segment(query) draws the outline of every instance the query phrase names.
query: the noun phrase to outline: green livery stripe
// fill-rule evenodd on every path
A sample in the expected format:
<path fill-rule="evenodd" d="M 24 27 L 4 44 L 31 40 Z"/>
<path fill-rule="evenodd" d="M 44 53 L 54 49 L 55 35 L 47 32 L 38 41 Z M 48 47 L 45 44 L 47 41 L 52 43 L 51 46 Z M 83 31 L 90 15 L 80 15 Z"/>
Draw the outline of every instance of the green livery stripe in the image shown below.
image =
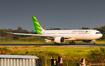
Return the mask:
<path fill-rule="evenodd" d="M 37 30 L 37 34 L 42 34 L 42 32 Z"/>
<path fill-rule="evenodd" d="M 36 32 L 37 30 L 37 34 L 42 34 L 42 28 L 37 20 L 35 16 L 32 16 L 33 21 L 35 29 Z"/>

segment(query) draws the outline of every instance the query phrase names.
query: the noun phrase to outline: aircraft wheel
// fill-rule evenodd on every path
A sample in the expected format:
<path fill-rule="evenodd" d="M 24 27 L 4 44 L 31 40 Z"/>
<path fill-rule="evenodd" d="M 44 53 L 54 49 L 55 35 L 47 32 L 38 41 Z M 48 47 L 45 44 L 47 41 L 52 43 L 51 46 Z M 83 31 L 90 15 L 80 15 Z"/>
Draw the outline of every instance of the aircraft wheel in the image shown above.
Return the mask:
<path fill-rule="evenodd" d="M 75 42 L 73 41 L 71 42 L 68 43 L 70 44 L 75 44 Z"/>
<path fill-rule="evenodd" d="M 54 45 L 59 45 L 59 43 L 54 42 Z"/>
<path fill-rule="evenodd" d="M 73 41 L 70 43 L 75 44 L 75 42 Z"/>
<path fill-rule="evenodd" d="M 93 42 L 94 46 L 96 44 L 94 39 Z"/>
<path fill-rule="evenodd" d="M 71 45 L 71 42 L 68 43 Z"/>
<path fill-rule="evenodd" d="M 55 44 L 58 45 L 60 45 L 60 43 Z"/>
<path fill-rule="evenodd" d="M 95 45 L 97 43 L 94 42 L 93 44 Z"/>
<path fill-rule="evenodd" d="M 75 42 L 72 43 L 75 45 Z"/>
<path fill-rule="evenodd" d="M 54 46 L 55 45 L 58 43 L 54 42 Z"/>

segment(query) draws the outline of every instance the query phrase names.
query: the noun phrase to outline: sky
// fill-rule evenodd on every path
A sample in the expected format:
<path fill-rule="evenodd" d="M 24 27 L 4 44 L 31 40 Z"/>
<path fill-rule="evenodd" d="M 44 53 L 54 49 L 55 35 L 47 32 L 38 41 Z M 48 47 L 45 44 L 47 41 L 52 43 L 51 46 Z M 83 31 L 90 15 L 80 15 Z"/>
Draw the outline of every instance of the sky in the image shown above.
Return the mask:
<path fill-rule="evenodd" d="M 16 30 L 19 27 L 21 27 L 26 30 L 30 31 L 34 30 L 34 24 L 33 26 L 32 16 L 35 16 L 39 22 L 42 27 L 46 26 L 46 29 L 55 28 L 59 28 L 63 29 L 65 28 L 72 29 L 76 29 L 84 27 L 94 28 L 96 27 L 100 27 L 105 25 L 105 0 L 1 0 L 0 3 L 0 29 L 12 29 Z"/>

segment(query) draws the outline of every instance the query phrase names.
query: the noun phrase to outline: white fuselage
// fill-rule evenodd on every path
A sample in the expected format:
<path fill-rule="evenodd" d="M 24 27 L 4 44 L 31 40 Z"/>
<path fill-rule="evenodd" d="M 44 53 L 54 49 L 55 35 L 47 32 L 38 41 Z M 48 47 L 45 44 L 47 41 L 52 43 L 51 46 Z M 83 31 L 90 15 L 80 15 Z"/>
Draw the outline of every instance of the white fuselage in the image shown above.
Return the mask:
<path fill-rule="evenodd" d="M 68 39 L 67 40 L 94 40 L 94 39 L 98 39 L 102 37 L 102 34 L 98 31 L 97 30 L 45 30 L 42 32 L 43 35 L 48 35 L 49 36 L 49 35 L 56 36 L 56 37 L 67 37 Z M 69 37 L 69 38 L 68 37 Z"/>

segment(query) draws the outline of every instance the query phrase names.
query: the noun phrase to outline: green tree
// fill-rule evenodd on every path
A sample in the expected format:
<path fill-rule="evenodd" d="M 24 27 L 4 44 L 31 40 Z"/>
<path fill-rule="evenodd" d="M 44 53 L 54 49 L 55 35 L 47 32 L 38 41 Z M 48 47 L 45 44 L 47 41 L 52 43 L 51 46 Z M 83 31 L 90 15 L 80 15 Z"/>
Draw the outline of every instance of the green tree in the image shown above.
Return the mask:
<path fill-rule="evenodd" d="M 100 39 L 104 40 L 105 38 L 105 26 L 102 26 L 98 28 L 93 28 L 101 32 L 103 35 Z"/>
<path fill-rule="evenodd" d="M 82 27 L 82 29 L 91 29 L 87 27 L 86 27 Z"/>
<path fill-rule="evenodd" d="M 91 50 L 89 53 L 88 57 L 89 59 L 93 59 L 95 63 L 96 62 L 100 62 L 104 61 L 105 55 L 105 48 L 101 47 L 94 50 Z"/>

